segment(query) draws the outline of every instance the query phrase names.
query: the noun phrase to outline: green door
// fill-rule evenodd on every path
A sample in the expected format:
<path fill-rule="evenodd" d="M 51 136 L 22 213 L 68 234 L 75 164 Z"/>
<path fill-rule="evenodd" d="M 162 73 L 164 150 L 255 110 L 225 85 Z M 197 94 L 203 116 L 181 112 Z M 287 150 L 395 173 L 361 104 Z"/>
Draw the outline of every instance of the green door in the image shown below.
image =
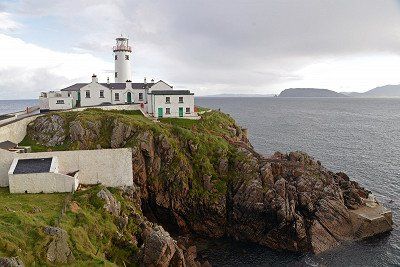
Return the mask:
<path fill-rule="evenodd" d="M 131 92 L 128 92 L 127 95 L 127 101 L 128 103 L 132 103 L 132 97 Z"/>
<path fill-rule="evenodd" d="M 80 107 L 81 97 L 80 91 L 78 91 L 77 98 L 76 106 L 79 107 Z"/>
<path fill-rule="evenodd" d="M 179 117 L 183 117 L 183 107 L 179 107 Z"/>
<path fill-rule="evenodd" d="M 161 118 L 163 117 L 163 108 L 158 108 L 158 117 Z"/>

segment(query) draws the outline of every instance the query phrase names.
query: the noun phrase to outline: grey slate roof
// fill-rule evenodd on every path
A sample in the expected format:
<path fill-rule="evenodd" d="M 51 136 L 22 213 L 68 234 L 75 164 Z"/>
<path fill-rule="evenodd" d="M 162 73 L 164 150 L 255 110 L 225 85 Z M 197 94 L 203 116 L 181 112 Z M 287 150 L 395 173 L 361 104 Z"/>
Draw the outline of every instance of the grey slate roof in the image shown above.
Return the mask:
<path fill-rule="evenodd" d="M 19 159 L 13 173 L 16 174 L 39 173 L 45 173 L 50 171 L 51 164 L 53 158 L 37 158 L 35 159 Z"/>
<path fill-rule="evenodd" d="M 192 93 L 188 90 L 153 90 L 155 91 L 150 91 L 152 92 L 148 94 L 159 95 L 194 95 L 194 93 Z"/>
<path fill-rule="evenodd" d="M 126 88 L 126 83 L 100 83 L 101 85 L 106 87 L 110 89 L 117 89 L 122 90 Z M 80 91 L 81 88 L 89 84 L 90 83 L 77 83 L 75 84 L 65 88 L 61 89 L 61 91 Z M 142 83 L 131 83 L 132 89 L 145 89 L 147 85 L 147 88 L 153 87 L 154 83 L 148 83 L 146 84 Z"/>
<path fill-rule="evenodd" d="M 82 87 L 87 85 L 89 83 L 77 83 L 75 84 L 70 86 L 63 89 L 60 90 L 62 91 L 79 91 Z"/>

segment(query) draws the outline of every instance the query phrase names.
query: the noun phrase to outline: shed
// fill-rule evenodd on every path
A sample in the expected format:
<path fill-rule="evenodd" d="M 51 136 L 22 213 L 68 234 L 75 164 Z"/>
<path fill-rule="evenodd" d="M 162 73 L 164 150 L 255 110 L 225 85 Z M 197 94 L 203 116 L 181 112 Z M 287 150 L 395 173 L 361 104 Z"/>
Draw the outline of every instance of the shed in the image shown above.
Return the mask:
<path fill-rule="evenodd" d="M 77 173 L 72 176 L 59 173 L 58 158 L 54 156 L 55 157 L 41 158 L 14 159 L 8 173 L 9 179 L 9 187 L 11 193 L 44 193 L 67 192 L 71 192 L 76 190 L 79 184 Z"/>

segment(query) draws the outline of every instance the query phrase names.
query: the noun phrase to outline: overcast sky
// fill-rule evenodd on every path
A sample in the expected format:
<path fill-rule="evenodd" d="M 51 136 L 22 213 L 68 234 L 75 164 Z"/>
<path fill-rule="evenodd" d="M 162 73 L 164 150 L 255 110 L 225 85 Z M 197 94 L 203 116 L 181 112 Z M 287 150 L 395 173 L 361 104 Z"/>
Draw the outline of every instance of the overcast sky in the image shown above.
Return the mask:
<path fill-rule="evenodd" d="M 393 0 L 306 0 L 298 1 L 206 0 L 198 1 L 174 0 L 146 1 L 120 0 L 70 0 L 66 1 L 50 0 L 0 0 L 0 99 L 37 98 L 38 92 L 58 89 L 76 82 L 89 82 L 92 74 L 97 73 L 101 82 L 113 76 L 114 65 L 112 51 L 115 39 L 121 33 L 129 37 L 134 50 L 132 60 L 133 80 L 139 82 L 145 77 L 164 80 L 178 88 L 187 88 L 199 95 L 226 93 L 277 93 L 288 87 L 305 87 L 326 88 L 338 91 L 355 91 L 362 92 L 377 86 L 400 83 L 400 2 Z"/>

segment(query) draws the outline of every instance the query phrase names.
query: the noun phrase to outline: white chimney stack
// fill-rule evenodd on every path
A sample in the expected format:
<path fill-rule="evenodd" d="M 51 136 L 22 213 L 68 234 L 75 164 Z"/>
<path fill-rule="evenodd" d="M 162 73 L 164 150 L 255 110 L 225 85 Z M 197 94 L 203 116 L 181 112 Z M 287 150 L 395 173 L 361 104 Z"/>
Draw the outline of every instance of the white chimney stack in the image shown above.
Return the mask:
<path fill-rule="evenodd" d="M 107 84 L 110 84 L 110 79 L 111 78 L 107 77 Z"/>
<path fill-rule="evenodd" d="M 147 84 L 146 77 L 144 77 L 144 84 Z"/>
<path fill-rule="evenodd" d="M 92 83 L 97 83 L 98 81 L 98 79 L 96 75 L 94 73 L 92 76 Z"/>

